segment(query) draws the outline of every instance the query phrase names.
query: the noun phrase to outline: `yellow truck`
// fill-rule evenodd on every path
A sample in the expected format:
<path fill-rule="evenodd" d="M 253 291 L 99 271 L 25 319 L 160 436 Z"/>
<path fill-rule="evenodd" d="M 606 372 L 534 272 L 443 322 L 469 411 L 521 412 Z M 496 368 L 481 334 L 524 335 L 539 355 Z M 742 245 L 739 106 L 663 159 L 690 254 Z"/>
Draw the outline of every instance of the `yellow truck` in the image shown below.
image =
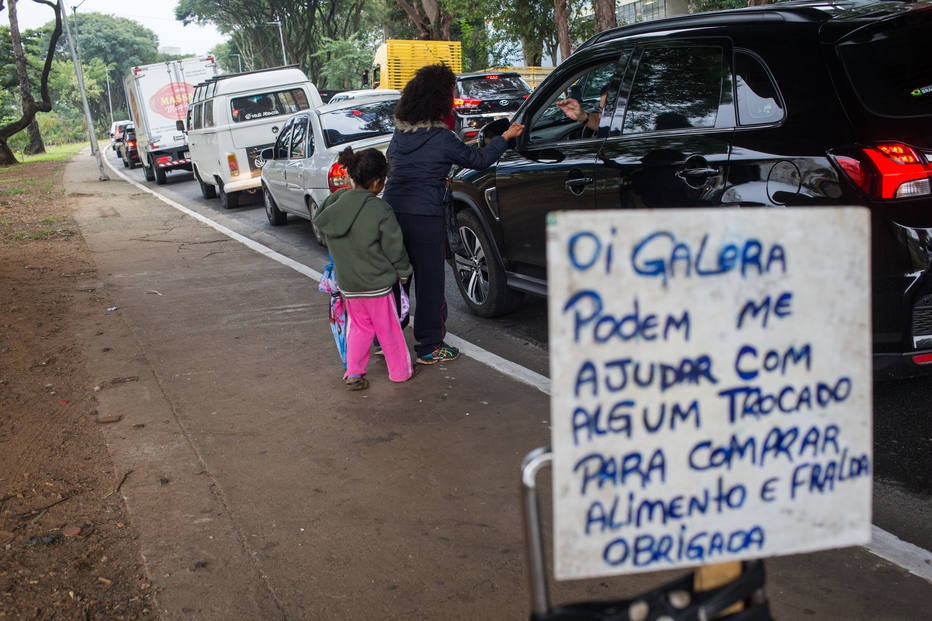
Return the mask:
<path fill-rule="evenodd" d="M 377 48 L 372 65 L 373 88 L 392 89 L 401 90 L 419 68 L 427 65 L 442 63 L 448 65 L 454 73 L 462 73 L 462 50 L 460 41 L 438 41 L 389 39 Z"/>

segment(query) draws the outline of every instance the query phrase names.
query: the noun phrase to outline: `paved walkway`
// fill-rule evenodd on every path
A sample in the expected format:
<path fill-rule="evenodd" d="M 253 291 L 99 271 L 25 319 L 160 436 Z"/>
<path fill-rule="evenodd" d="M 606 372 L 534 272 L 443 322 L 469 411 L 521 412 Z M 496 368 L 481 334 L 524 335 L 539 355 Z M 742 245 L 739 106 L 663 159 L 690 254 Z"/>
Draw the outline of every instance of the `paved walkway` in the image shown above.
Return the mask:
<path fill-rule="evenodd" d="M 526 620 L 530 611 L 519 495 L 519 467 L 526 453 L 549 442 L 548 396 L 469 357 L 424 369 L 411 384 L 390 385 L 381 360 L 370 363 L 371 389 L 356 394 L 345 390 L 327 319 L 327 299 L 305 275 L 248 248 L 117 178 L 100 183 L 94 158 L 79 155 L 66 170 L 66 189 L 98 269 L 97 280 L 78 285 L 96 287 L 107 303 L 79 335 L 93 375 L 103 387 L 98 394 L 100 415 L 120 414 L 123 420 L 105 428 L 118 472 L 128 473 L 120 490 L 126 499 L 164 619 L 230 620 L 303 619 Z M 776 619 L 922 619 L 932 610 L 932 584 L 859 548 L 767 560 L 768 591 Z M 669 573 L 555 584 L 551 589 L 554 601 L 624 597 L 639 593 L 675 575 Z"/>

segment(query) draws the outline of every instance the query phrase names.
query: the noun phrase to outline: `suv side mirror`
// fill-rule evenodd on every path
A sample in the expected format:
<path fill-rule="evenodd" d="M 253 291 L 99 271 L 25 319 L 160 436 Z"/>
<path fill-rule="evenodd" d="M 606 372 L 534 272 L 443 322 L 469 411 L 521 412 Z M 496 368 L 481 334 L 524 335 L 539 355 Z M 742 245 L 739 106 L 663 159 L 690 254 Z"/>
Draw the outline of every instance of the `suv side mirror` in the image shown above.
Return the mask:
<path fill-rule="evenodd" d="M 185 123 L 183 120 L 176 120 L 176 129 L 183 132 L 186 130 Z"/>
<path fill-rule="evenodd" d="M 275 160 L 275 150 L 272 146 L 261 151 L 260 158 L 265 161 Z"/>

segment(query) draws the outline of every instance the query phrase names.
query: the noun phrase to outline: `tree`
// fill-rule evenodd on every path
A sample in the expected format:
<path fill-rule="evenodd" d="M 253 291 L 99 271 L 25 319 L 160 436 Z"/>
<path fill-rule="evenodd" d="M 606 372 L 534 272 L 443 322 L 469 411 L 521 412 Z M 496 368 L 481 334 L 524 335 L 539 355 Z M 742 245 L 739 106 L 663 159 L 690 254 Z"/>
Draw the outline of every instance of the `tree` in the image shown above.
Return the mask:
<path fill-rule="evenodd" d="M 554 21 L 556 28 L 560 58 L 564 59 L 568 57 L 572 51 L 572 46 L 569 34 L 569 17 L 570 9 L 568 0 L 554 0 Z"/>
<path fill-rule="evenodd" d="M 78 43 L 85 77 L 88 102 L 96 127 L 97 135 L 101 135 L 110 123 L 108 107 L 112 104 L 113 109 L 128 111 L 121 85 L 123 77 L 135 66 L 157 62 L 160 58 L 158 51 L 158 38 L 153 31 L 130 19 L 90 12 L 86 13 L 77 13 L 72 22 L 72 35 Z M 68 57 L 66 50 L 60 49 L 64 56 Z M 109 81 L 110 93 L 105 90 Z M 100 65 L 94 63 L 102 63 L 104 70 L 100 70 Z"/>
<path fill-rule="evenodd" d="M 617 21 L 615 11 L 615 4 L 614 0 L 593 0 L 593 4 L 595 23 L 594 25 L 596 34 L 617 26 Z"/>
<path fill-rule="evenodd" d="M 321 77 L 330 88 L 343 90 L 361 88 L 362 83 L 360 67 L 367 69 L 372 59 L 372 53 L 354 37 L 347 40 L 339 40 L 325 39 L 324 44 L 315 55 L 331 59 L 323 65 Z"/>
<path fill-rule="evenodd" d="M 179 0 L 175 12 L 175 17 L 184 23 L 212 23 L 222 33 L 230 35 L 234 49 L 227 52 L 240 54 L 246 71 L 282 65 L 282 56 L 277 27 L 270 22 L 279 22 L 288 61 L 299 65 L 320 88 L 326 88 L 328 77 L 323 70 L 324 65 L 332 60 L 332 56 L 318 53 L 328 40 L 341 41 L 355 37 L 366 46 L 375 47 L 375 34 L 385 14 L 385 3 L 368 0 Z"/>
<path fill-rule="evenodd" d="M 8 6 L 12 52 L 19 85 L 22 105 L 22 115 L 19 119 L 0 126 L 0 165 L 10 165 L 18 163 L 8 143 L 9 138 L 34 123 L 38 111 L 48 112 L 53 108 L 48 91 L 48 79 L 54 56 L 54 50 L 61 33 L 61 17 L 57 5 L 47 0 L 33 0 L 36 2 L 47 5 L 55 12 L 56 26 L 51 37 L 40 80 L 40 102 L 35 101 L 29 79 L 29 75 L 16 13 L 16 5 L 19 0 L 7 0 Z M 2 0 L 0 0 L 0 12 L 4 7 Z M 38 127 L 35 130 L 38 135 Z"/>
<path fill-rule="evenodd" d="M 396 0 L 397 4 L 404 12 L 408 19 L 409 23 L 417 29 L 419 39 L 428 40 L 450 40 L 451 30 L 454 19 L 452 14 L 444 8 L 440 0 Z"/>

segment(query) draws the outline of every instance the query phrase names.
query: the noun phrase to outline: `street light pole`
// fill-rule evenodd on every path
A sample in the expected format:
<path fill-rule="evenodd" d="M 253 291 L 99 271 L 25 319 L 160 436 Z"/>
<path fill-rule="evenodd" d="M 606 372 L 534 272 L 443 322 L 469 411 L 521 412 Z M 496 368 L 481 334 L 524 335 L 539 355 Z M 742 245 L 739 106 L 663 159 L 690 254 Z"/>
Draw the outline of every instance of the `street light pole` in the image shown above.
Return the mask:
<path fill-rule="evenodd" d="M 242 73 L 242 58 L 240 54 L 235 53 L 231 53 L 230 56 L 234 56 L 237 57 L 239 65 L 239 72 Z"/>
<path fill-rule="evenodd" d="M 105 75 L 107 87 L 108 103 L 109 115 L 111 123 L 112 124 L 114 120 L 113 117 L 113 111 L 112 102 L 111 89 L 109 79 L 109 66 L 108 64 Z"/>
<path fill-rule="evenodd" d="M 277 26 L 279 31 L 281 47 L 283 62 L 283 66 L 288 65 L 287 61 L 284 42 L 281 21 L 279 20 L 267 22 L 268 24 Z"/>
<path fill-rule="evenodd" d="M 65 8 L 63 0 L 58 0 L 58 4 L 61 14 L 73 61 L 75 68 L 78 85 L 81 95 L 92 152 L 96 157 L 99 173 L 99 181 L 105 181 L 110 179 L 103 166 L 103 162 L 96 138 L 93 121 L 90 112 L 79 54 L 76 48 L 74 39 L 72 38 Z M 76 7 L 74 7 L 74 16 L 76 21 Z"/>

